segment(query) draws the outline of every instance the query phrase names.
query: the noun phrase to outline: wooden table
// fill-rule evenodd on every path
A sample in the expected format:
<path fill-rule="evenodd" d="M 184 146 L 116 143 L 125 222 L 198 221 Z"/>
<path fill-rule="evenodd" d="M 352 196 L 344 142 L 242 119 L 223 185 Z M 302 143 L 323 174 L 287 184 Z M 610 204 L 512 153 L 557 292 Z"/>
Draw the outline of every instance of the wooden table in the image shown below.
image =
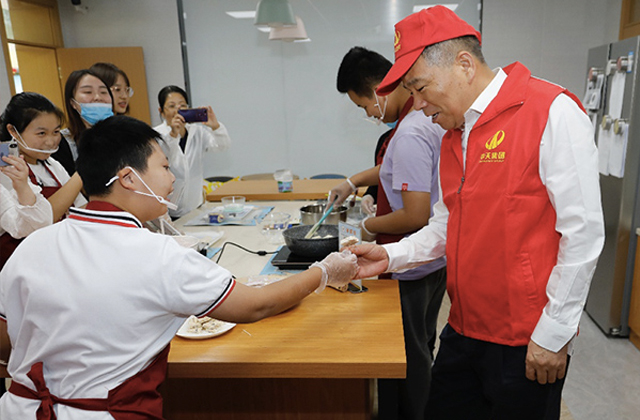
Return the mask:
<path fill-rule="evenodd" d="M 163 390 L 165 401 L 165 416 L 170 420 L 231 419 L 325 419 L 340 420 L 371 419 L 372 411 L 374 378 L 400 378 L 405 376 L 406 366 L 399 294 L 396 280 L 365 280 L 364 284 L 370 290 L 361 294 L 342 293 L 330 288 L 318 295 L 313 294 L 297 306 L 282 314 L 251 324 L 238 325 L 227 334 L 212 339 L 200 341 L 177 338 L 173 340 L 169 361 L 168 379 Z M 270 258 L 255 256 L 227 246 L 220 262 L 240 277 L 257 274 Z M 225 235 L 221 241 L 232 240 L 252 249 L 273 249 L 258 232 L 258 227 L 224 227 Z M 276 210 L 292 212 L 306 203 L 296 202 L 265 203 L 276 205 Z M 183 219 L 190 220 L 196 213 L 192 213 Z M 201 230 L 208 228 L 183 228 Z"/>
<path fill-rule="evenodd" d="M 328 192 L 335 186 L 344 181 L 344 179 L 302 179 L 298 180 L 293 180 L 293 192 L 283 193 L 278 192 L 277 181 L 271 180 L 231 181 L 225 183 L 207 195 L 207 201 L 220 201 L 223 197 L 235 195 L 245 196 L 247 200 L 309 200 L 326 199 Z"/>

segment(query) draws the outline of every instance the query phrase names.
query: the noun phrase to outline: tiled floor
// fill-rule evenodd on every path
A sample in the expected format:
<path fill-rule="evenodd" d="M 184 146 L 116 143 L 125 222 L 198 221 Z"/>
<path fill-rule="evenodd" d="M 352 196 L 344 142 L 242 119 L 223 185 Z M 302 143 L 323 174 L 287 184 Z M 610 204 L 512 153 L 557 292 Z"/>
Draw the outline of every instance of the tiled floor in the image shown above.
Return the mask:
<path fill-rule="evenodd" d="M 640 352 L 627 338 L 610 338 L 605 335 L 585 312 L 581 319 L 579 336 L 576 340 L 575 350 L 564 388 L 561 420 L 640 420 Z M 445 295 L 438 322 L 438 332 L 442 329 L 446 323 L 450 305 L 449 299 Z"/>

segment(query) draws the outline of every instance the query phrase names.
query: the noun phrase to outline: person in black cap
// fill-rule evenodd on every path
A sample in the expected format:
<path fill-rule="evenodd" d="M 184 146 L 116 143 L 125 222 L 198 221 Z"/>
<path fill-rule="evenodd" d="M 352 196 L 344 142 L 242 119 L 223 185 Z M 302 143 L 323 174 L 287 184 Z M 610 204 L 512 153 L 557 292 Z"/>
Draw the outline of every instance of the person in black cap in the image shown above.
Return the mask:
<path fill-rule="evenodd" d="M 448 131 L 442 141 L 440 168 L 441 197 L 427 226 L 399 243 L 380 246 L 364 245 L 351 248 L 359 258 L 357 279 L 422 264 L 447 253 L 447 287 L 452 306 L 434 365 L 428 413 L 430 419 L 559 419 L 561 394 L 572 345 L 594 270 L 605 239 L 598 178 L 597 154 L 591 123 L 578 99 L 563 87 L 532 77 L 530 71 L 517 62 L 502 69 L 491 70 L 482 56 L 480 34 L 445 7 L 437 6 L 412 15 L 395 25 L 395 63 L 376 91 L 383 96 L 402 83 L 414 97 L 414 106 Z"/>

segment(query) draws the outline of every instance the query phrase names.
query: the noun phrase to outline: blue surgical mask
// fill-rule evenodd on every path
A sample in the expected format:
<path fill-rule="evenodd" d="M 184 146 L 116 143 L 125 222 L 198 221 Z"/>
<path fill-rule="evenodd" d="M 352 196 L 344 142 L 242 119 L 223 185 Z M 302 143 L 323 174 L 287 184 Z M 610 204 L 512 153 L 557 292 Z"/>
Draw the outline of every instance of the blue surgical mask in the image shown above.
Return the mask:
<path fill-rule="evenodd" d="M 397 123 L 397 121 L 395 121 L 393 122 L 385 123 L 389 128 L 394 129 L 396 127 Z"/>
<path fill-rule="evenodd" d="M 74 100 L 81 108 L 81 118 L 91 125 L 93 125 L 100 121 L 104 120 L 114 115 L 111 104 L 103 103 L 80 103 Z"/>

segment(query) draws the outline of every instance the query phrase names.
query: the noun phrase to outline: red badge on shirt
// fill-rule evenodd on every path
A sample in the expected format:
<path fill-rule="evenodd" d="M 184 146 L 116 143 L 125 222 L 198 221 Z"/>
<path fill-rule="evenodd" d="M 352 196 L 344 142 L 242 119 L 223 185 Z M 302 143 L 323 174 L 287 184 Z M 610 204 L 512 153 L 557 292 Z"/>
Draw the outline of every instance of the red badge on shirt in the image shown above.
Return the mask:
<path fill-rule="evenodd" d="M 403 183 L 401 189 L 401 191 L 407 191 L 408 189 L 408 183 Z"/>

